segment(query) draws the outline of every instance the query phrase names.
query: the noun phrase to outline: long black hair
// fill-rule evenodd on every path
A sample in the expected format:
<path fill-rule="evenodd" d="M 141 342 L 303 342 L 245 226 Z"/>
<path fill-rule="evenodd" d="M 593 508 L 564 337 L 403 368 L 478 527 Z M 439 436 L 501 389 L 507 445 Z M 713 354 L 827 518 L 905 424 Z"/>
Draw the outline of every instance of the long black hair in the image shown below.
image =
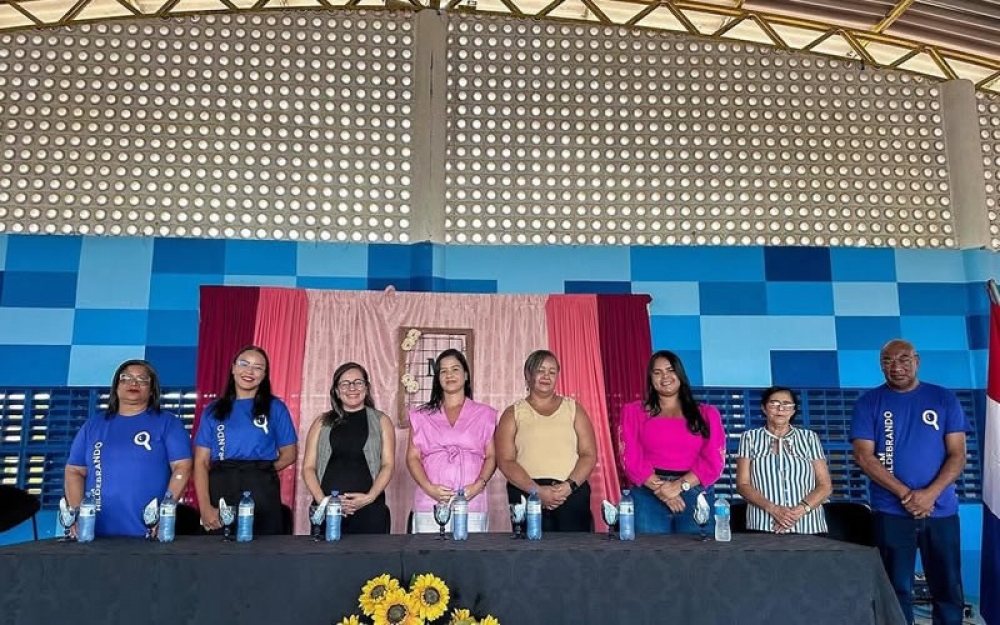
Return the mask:
<path fill-rule="evenodd" d="M 376 409 L 370 391 L 370 379 L 367 370 L 360 364 L 353 362 L 348 362 L 341 365 L 335 370 L 329 391 L 331 400 L 332 409 L 321 416 L 325 425 L 335 427 L 343 423 L 346 418 L 342 401 L 337 394 L 337 386 L 345 373 L 352 369 L 356 369 L 360 371 L 365 384 L 366 390 L 364 405 L 369 408 Z"/>
<path fill-rule="evenodd" d="M 112 380 L 108 406 L 105 412 L 105 418 L 109 419 L 118 414 L 120 407 L 120 403 L 117 391 L 120 384 L 119 377 L 131 366 L 140 366 L 145 368 L 150 379 L 150 393 L 146 409 L 157 414 L 161 412 L 161 389 L 158 375 L 155 369 L 148 361 L 140 359 L 132 359 L 124 362 L 119 365 L 114 374 Z"/>
<path fill-rule="evenodd" d="M 672 367 L 680 383 L 678 397 L 688 429 L 692 434 L 699 435 L 705 438 L 709 438 L 709 426 L 699 409 L 699 405 L 692 392 L 687 374 L 679 357 L 671 351 L 662 350 L 656 352 L 650 357 L 647 368 L 647 389 L 644 407 L 649 414 L 655 416 L 660 414 L 659 395 L 654 386 L 652 377 L 656 361 L 660 359 L 666 359 Z"/>
<path fill-rule="evenodd" d="M 257 353 L 264 359 L 265 367 L 263 378 L 255 393 L 251 416 L 255 417 L 260 416 L 269 417 L 270 407 L 274 397 L 271 387 L 270 378 L 270 362 L 267 354 L 263 348 L 255 345 L 247 345 L 238 351 L 232 360 L 229 377 L 223 394 L 209 406 L 215 419 L 221 421 L 228 419 L 232 411 L 233 405 L 237 398 L 235 375 L 232 369 L 243 354 L 249 351 Z"/>
<path fill-rule="evenodd" d="M 799 404 L 797 393 L 792 389 L 788 387 L 775 385 L 768 388 L 762 392 L 760 405 L 762 413 L 764 413 L 766 423 L 766 414 L 765 409 L 766 405 L 772 396 L 780 392 L 787 392 L 790 396 L 795 408 L 789 419 L 789 424 L 793 423 L 795 418 L 799 412 L 798 408 Z"/>
<path fill-rule="evenodd" d="M 440 378 L 441 362 L 448 357 L 453 357 L 459 362 L 465 373 L 464 393 L 465 397 L 471 400 L 473 396 L 471 380 L 471 372 L 467 360 L 462 352 L 454 348 L 450 348 L 440 353 L 434 361 L 432 367 L 434 376 L 429 400 L 418 408 L 424 412 L 434 412 L 440 409 L 443 401 L 444 395 L 443 387 Z"/>

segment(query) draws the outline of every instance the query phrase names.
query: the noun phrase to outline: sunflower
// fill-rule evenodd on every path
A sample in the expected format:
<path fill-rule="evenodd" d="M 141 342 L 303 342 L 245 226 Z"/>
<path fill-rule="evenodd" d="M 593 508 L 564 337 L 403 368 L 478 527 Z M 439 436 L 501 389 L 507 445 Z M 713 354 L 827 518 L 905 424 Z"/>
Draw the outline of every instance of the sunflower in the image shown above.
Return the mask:
<path fill-rule="evenodd" d="M 344 618 L 338 623 L 335 625 L 362 625 L 362 623 L 357 615 L 351 615 Z"/>
<path fill-rule="evenodd" d="M 480 625 L 499 625 L 499 621 L 491 615 L 487 615 L 487 616 L 480 620 Z"/>
<path fill-rule="evenodd" d="M 439 578 L 432 574 L 423 574 L 415 577 L 412 582 L 410 593 L 415 603 L 420 617 L 427 620 L 432 621 L 437 619 L 446 613 L 449 600 L 449 591 L 447 585 Z"/>
<path fill-rule="evenodd" d="M 387 574 L 383 574 L 372 579 L 367 582 L 362 589 L 362 592 L 359 598 L 359 605 L 365 615 L 371 617 L 375 612 L 378 606 L 390 592 L 401 589 L 398 581 Z"/>
<path fill-rule="evenodd" d="M 455 608 L 452 613 L 450 623 L 450 625 L 455 625 L 469 621 L 470 622 L 474 620 L 469 610 L 465 609 Z"/>
<path fill-rule="evenodd" d="M 388 592 L 381 602 L 377 604 L 373 617 L 374 625 L 423 625 L 424 621 L 419 616 L 415 602 L 412 597 L 401 589 L 397 588 Z"/>

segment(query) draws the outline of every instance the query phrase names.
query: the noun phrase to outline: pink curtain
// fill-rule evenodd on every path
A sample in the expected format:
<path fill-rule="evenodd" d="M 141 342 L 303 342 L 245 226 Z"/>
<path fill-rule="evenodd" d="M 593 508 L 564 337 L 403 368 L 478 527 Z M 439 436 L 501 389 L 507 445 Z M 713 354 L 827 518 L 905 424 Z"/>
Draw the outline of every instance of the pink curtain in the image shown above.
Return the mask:
<path fill-rule="evenodd" d="M 392 516 L 393 533 L 402 533 L 412 505 L 414 483 L 406 468 L 405 459 L 408 430 L 399 427 L 396 407 L 399 400 L 398 361 L 398 332 L 401 327 L 471 328 L 474 332 L 473 387 L 475 399 L 502 410 L 525 392 L 521 368 L 528 353 L 547 344 L 544 296 L 416 293 L 400 293 L 391 288 L 382 292 L 364 291 L 308 291 L 309 312 L 306 336 L 299 435 L 302 442 L 316 417 L 329 409 L 329 388 L 333 371 L 344 361 L 357 361 L 368 369 L 372 382 L 371 392 L 377 407 L 387 413 L 397 425 L 395 471 L 386 493 Z M 488 486 L 491 530 L 500 531 L 509 528 L 504 479 L 498 472 Z M 296 497 L 296 533 L 307 533 L 308 525 L 305 512 L 312 498 L 304 488 L 299 488 Z M 300 460 L 305 448 L 300 445 Z"/>
<path fill-rule="evenodd" d="M 259 287 L 211 286 L 201 286 L 200 291 L 199 314 L 199 333 L 196 378 L 197 399 L 192 437 L 197 428 L 203 411 L 224 389 L 228 379 L 232 359 L 240 348 L 253 342 L 259 297 Z M 197 505 L 193 480 L 191 480 L 186 497 L 189 503 Z"/>
<path fill-rule="evenodd" d="M 559 379 L 560 392 L 574 398 L 586 409 L 593 425 L 597 442 L 598 460 L 590 479 L 592 491 L 591 508 L 598 531 L 606 530 L 601 513 L 601 502 L 604 498 L 616 503 L 619 498 L 619 484 L 609 422 L 600 346 L 597 295 L 553 295 L 548 298 L 545 309 L 550 348 L 560 360 L 561 368 Z"/>
<path fill-rule="evenodd" d="M 600 342 L 600 352 L 607 395 L 606 400 L 617 474 L 621 483 L 627 483 L 621 464 L 620 412 L 625 404 L 642 398 L 646 389 L 646 370 L 648 358 L 652 351 L 650 322 L 648 308 L 651 299 L 649 295 L 614 294 L 597 296 Z"/>
<path fill-rule="evenodd" d="M 306 331 L 308 316 L 308 298 L 305 291 L 297 289 L 273 288 L 261 288 L 259 298 L 254 335 L 254 343 L 264 348 L 270 359 L 270 376 L 273 393 L 283 399 L 290 411 L 294 425 L 298 428 L 299 420 Z M 298 467 L 297 462 L 280 473 L 282 501 L 294 509 L 296 485 L 298 480 Z"/>

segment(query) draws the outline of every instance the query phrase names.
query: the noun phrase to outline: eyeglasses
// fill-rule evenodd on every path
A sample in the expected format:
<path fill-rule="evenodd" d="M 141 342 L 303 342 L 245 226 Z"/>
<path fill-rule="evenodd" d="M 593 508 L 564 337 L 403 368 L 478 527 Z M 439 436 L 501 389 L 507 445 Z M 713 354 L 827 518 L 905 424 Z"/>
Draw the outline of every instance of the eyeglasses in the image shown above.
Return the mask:
<path fill-rule="evenodd" d="M 245 370 L 250 369 L 253 373 L 257 374 L 261 374 L 265 372 L 266 368 L 262 365 L 257 364 L 253 364 L 248 361 L 240 359 L 236 363 L 237 368 Z"/>
<path fill-rule="evenodd" d="M 776 410 L 782 410 L 787 411 L 796 409 L 796 404 L 794 402 L 774 400 L 770 400 L 766 402 L 766 407 Z"/>
<path fill-rule="evenodd" d="M 912 367 L 916 360 L 914 356 L 905 355 L 894 358 L 881 358 L 881 366 L 884 368 L 890 368 L 895 365 L 898 365 L 903 368 L 907 369 Z"/>
<path fill-rule="evenodd" d="M 361 379 L 357 379 L 355 380 L 346 380 L 342 381 L 337 384 L 337 388 L 343 391 L 347 391 L 353 389 L 362 389 L 366 388 L 367 384 L 365 380 Z"/>
<path fill-rule="evenodd" d="M 137 376 L 127 373 L 123 373 L 118 376 L 119 383 L 128 385 L 132 384 L 136 384 L 140 386 L 148 386 L 151 382 L 151 378 L 142 374 Z"/>

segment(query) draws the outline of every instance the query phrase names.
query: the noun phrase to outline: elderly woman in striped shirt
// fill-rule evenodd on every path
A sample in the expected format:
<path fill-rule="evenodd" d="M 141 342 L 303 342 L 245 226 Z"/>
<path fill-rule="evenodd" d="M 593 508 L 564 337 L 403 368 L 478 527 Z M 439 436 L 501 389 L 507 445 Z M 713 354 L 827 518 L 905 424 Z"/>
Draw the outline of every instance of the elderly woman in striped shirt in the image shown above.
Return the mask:
<path fill-rule="evenodd" d="M 764 532 L 810 534 L 827 533 L 827 528 L 822 505 L 832 490 L 831 481 L 825 457 L 818 437 L 814 432 L 793 426 L 792 422 L 797 413 L 798 403 L 795 392 L 787 387 L 773 386 L 762 393 L 761 408 L 766 420 L 765 426 L 742 433 L 737 457 L 737 490 L 747 502 L 747 529 Z"/>

